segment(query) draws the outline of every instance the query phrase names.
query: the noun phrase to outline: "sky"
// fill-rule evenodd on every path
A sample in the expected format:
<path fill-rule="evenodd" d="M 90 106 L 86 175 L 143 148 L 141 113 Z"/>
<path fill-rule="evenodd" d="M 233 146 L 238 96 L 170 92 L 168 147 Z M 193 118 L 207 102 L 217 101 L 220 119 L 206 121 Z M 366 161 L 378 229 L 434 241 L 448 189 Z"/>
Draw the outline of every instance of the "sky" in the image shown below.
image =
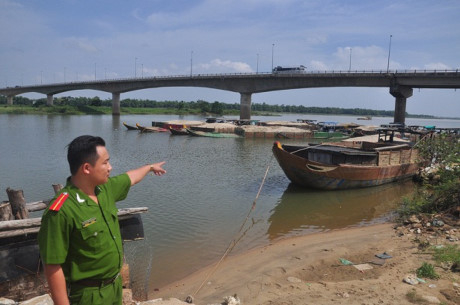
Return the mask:
<path fill-rule="evenodd" d="M 93 0 L 0 0 L 0 87 L 29 85 L 87 80 L 198 74 L 271 72 L 272 66 L 306 66 L 309 71 L 356 70 L 360 71 L 413 70 L 455 70 L 460 68 L 460 0 L 346 0 Z M 257 103 L 388 110 L 394 110 L 394 99 L 387 88 L 310 88 L 252 94 L 252 102 Z M 460 89 L 414 89 L 413 97 L 408 98 L 406 111 L 411 114 L 423 114 L 452 117 L 460 117 Z M 201 99 L 211 102 L 240 103 L 239 93 L 206 88 L 183 87 L 146 89 L 122 94 L 121 98 L 195 101 Z M 81 96 L 111 98 L 111 94 L 89 90 L 64 92 L 55 96 Z M 46 97 L 38 94 L 24 94 L 31 98 Z"/>

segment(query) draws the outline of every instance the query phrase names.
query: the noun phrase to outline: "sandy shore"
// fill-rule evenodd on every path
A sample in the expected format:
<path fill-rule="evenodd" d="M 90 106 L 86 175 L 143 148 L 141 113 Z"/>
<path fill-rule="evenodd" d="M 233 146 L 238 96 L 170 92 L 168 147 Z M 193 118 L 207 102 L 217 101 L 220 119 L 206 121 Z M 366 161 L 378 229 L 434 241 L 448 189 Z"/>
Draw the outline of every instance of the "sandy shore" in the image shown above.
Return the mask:
<path fill-rule="evenodd" d="M 215 271 L 208 277 L 215 266 L 210 266 L 182 280 L 162 288 L 150 295 L 150 299 L 164 299 L 174 298 L 184 301 L 188 295 L 193 295 L 194 304 L 222 304 L 224 297 L 237 295 L 241 304 L 382 304 L 414 304 L 409 301 L 407 295 L 411 294 L 416 298 L 424 298 L 425 302 L 420 300 L 415 304 L 460 304 L 460 275 L 437 267 L 436 271 L 441 275 L 441 280 L 427 280 L 414 286 L 403 282 L 405 275 L 412 274 L 425 262 L 433 263 L 429 254 L 420 253 L 414 240 L 421 237 L 404 229 L 394 230 L 394 224 L 380 224 L 367 227 L 338 230 L 282 240 L 262 248 L 254 249 L 245 254 L 229 257 L 221 263 Z M 341 257 L 355 264 L 366 264 L 373 269 L 359 271 L 355 266 L 342 264 Z M 374 255 L 385 253 L 392 257 L 387 259 L 379 259 Z M 432 245 L 447 242 L 439 237 L 431 241 Z M 203 282 L 202 288 L 196 292 Z"/>

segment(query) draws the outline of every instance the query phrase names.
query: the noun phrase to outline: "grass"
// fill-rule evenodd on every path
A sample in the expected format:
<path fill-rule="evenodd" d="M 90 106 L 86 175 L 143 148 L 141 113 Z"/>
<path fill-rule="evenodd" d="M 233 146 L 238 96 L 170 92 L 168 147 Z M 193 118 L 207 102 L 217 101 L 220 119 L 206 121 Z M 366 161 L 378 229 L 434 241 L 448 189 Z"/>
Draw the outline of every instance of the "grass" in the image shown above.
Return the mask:
<path fill-rule="evenodd" d="M 439 278 L 439 276 L 434 269 L 434 266 L 428 263 L 424 262 L 421 267 L 416 270 L 416 273 L 419 278 L 440 279 Z"/>
<path fill-rule="evenodd" d="M 447 245 L 443 247 L 436 247 L 434 248 L 434 252 L 435 252 L 433 257 L 436 262 L 439 263 L 445 263 L 460 264 L 460 250 L 458 246 L 459 245 Z"/>

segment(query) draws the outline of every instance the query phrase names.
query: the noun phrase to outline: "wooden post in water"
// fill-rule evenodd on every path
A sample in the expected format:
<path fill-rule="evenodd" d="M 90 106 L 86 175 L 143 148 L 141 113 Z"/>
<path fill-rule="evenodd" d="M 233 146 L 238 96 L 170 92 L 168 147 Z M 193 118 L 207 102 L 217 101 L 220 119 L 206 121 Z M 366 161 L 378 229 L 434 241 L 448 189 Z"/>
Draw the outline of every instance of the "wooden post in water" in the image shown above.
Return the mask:
<path fill-rule="evenodd" d="M 1 202 L 0 205 L 0 221 L 7 221 L 15 219 L 14 218 L 11 209 L 11 207 L 8 201 L 4 202 Z"/>
<path fill-rule="evenodd" d="M 26 219 L 30 216 L 26 207 L 26 202 L 24 196 L 23 190 L 14 190 L 8 187 L 6 190 L 11 207 L 12 213 L 15 219 Z"/>
<path fill-rule="evenodd" d="M 55 194 L 59 194 L 58 193 L 63 187 L 63 185 L 61 184 L 54 184 L 52 185 L 54 190 Z"/>

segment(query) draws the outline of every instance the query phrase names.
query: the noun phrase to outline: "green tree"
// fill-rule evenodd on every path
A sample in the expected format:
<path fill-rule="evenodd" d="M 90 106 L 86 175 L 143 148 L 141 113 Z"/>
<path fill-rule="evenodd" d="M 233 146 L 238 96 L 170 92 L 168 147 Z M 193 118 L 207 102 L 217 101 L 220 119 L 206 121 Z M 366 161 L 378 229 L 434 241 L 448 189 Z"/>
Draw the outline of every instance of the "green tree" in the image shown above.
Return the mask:
<path fill-rule="evenodd" d="M 208 102 L 202 100 L 198 100 L 197 103 L 198 107 L 202 113 L 210 112 L 210 106 Z"/>
<path fill-rule="evenodd" d="M 102 102 L 99 97 L 95 96 L 97 97 L 93 97 L 91 100 L 90 105 L 93 106 L 101 106 L 102 104 Z"/>
<path fill-rule="evenodd" d="M 211 112 L 218 115 L 222 115 L 224 110 L 223 105 L 220 103 L 216 101 L 212 104 L 211 108 Z"/>

